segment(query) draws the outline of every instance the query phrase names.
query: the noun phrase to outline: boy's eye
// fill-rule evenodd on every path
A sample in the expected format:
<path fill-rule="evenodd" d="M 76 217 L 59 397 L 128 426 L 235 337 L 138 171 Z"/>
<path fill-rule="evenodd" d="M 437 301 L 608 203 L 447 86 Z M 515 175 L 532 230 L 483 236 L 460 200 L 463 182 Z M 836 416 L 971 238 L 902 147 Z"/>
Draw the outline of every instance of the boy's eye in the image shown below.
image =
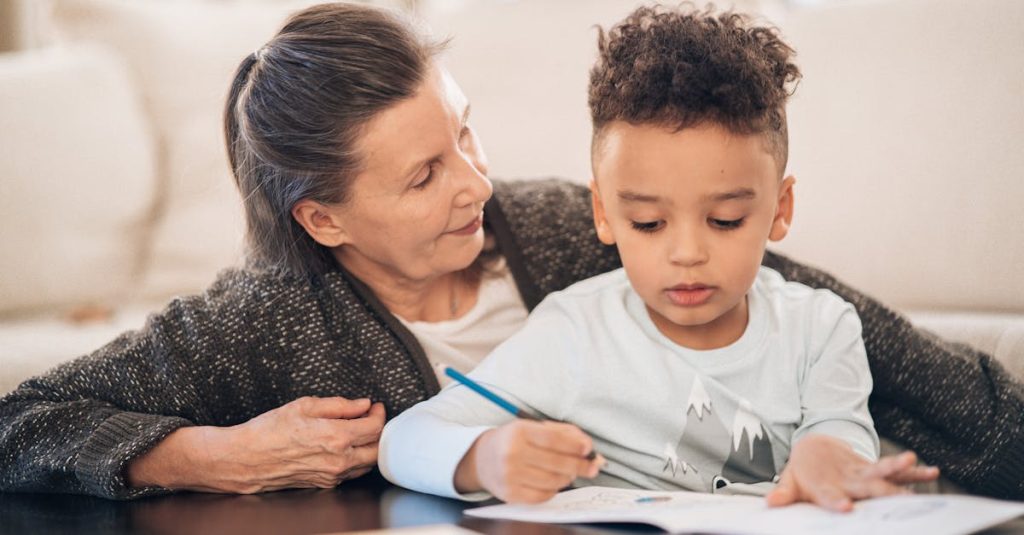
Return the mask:
<path fill-rule="evenodd" d="M 635 230 L 646 233 L 652 233 L 657 231 L 661 229 L 664 225 L 664 221 L 658 220 L 660 221 L 644 222 L 631 221 L 631 225 Z"/>
<path fill-rule="evenodd" d="M 744 223 L 744 218 L 741 218 L 733 220 L 726 220 L 710 218 L 709 221 L 711 225 L 720 229 L 727 230 L 731 230 L 739 228 Z"/>

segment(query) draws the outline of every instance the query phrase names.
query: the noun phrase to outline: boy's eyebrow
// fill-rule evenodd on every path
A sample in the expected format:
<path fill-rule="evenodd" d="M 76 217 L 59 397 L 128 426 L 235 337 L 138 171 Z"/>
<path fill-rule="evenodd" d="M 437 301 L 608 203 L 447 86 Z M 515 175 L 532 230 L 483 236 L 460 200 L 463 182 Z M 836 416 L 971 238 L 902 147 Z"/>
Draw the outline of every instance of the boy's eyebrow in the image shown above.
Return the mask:
<path fill-rule="evenodd" d="M 703 196 L 701 201 L 708 202 L 721 202 L 731 200 L 748 200 L 756 197 L 756 192 L 750 188 L 740 188 L 732 191 L 709 194 Z M 629 202 L 637 202 L 656 203 L 660 201 L 660 197 L 654 195 L 644 194 L 627 190 L 620 190 L 617 195 L 621 200 Z"/>
<path fill-rule="evenodd" d="M 617 192 L 620 200 L 632 202 L 638 202 L 657 203 L 661 199 L 657 196 L 639 193 L 628 190 L 621 190 Z"/>
<path fill-rule="evenodd" d="M 705 195 L 702 200 L 706 202 L 719 202 L 731 200 L 748 200 L 756 197 L 756 192 L 750 188 L 741 188 L 731 191 Z"/>

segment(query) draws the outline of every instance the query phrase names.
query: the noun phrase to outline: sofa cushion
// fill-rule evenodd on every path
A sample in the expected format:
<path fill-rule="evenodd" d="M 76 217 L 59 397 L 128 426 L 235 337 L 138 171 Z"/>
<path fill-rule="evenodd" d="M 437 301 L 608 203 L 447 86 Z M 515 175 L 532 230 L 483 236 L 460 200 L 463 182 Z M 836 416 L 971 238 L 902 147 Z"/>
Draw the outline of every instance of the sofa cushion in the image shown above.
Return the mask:
<path fill-rule="evenodd" d="M 921 311 L 908 314 L 914 324 L 929 330 L 943 338 L 953 341 L 964 343 L 991 355 L 1021 380 L 1024 381 L 1024 315 L 1007 313 L 938 312 L 934 311 Z"/>
<path fill-rule="evenodd" d="M 86 355 L 114 340 L 121 333 L 142 328 L 149 313 L 162 309 L 158 304 L 147 305 L 134 304 L 120 307 L 106 320 L 80 323 L 70 322 L 64 314 L 51 312 L 21 316 L 0 322 L 0 380 L 0 395 L 6 393 L 28 378 L 39 375 L 52 368 L 78 357 Z"/>
<path fill-rule="evenodd" d="M 0 56 L 0 288 L 0 313 L 122 301 L 135 285 L 142 255 L 146 226 L 154 198 L 155 180 L 154 143 L 139 97 L 119 56 L 98 47 L 81 47 L 74 50 L 61 48 Z"/>
<path fill-rule="evenodd" d="M 55 0 L 51 19 L 57 38 L 65 42 L 90 41 L 104 43 L 120 51 L 129 64 L 157 133 L 160 150 L 160 196 L 143 285 L 144 296 L 165 296 L 199 290 L 211 282 L 218 270 L 238 262 L 241 250 L 243 224 L 239 202 L 227 162 L 221 127 L 222 104 L 235 69 L 241 59 L 271 37 L 291 9 L 274 6 L 236 6 L 231 4 L 193 1 L 83 0 Z"/>

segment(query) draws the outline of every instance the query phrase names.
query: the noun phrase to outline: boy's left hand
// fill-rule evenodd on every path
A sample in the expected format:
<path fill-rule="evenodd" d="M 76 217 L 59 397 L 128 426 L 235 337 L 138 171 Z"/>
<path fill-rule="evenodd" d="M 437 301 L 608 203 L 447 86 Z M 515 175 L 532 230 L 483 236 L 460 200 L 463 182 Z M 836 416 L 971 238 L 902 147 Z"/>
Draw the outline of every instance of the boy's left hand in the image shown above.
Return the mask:
<path fill-rule="evenodd" d="M 774 507 L 805 501 L 836 511 L 845 512 L 852 510 L 853 500 L 897 494 L 906 494 L 912 492 L 900 485 L 935 480 L 939 474 L 938 468 L 929 466 L 916 466 L 917 456 L 912 452 L 883 457 L 873 463 L 854 452 L 846 442 L 830 436 L 813 434 L 806 436 L 795 445 L 777 487 L 766 496 L 768 505 Z"/>

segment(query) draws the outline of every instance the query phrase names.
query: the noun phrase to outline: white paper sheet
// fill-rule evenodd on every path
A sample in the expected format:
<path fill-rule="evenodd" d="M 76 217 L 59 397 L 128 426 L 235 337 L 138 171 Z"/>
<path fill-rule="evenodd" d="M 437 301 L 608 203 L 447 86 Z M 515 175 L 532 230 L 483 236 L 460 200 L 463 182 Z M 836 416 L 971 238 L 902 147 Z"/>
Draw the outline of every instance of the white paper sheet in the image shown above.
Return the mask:
<path fill-rule="evenodd" d="M 534 505 L 496 505 L 466 510 L 468 516 L 546 523 L 634 522 L 653 525 L 672 533 L 787 534 L 815 534 L 826 533 L 843 535 L 927 533 L 931 535 L 952 535 L 968 533 L 1001 523 L 1024 514 L 1024 502 L 1011 502 L 959 495 L 907 495 L 859 501 L 851 513 L 834 513 L 812 505 L 801 504 L 780 508 L 768 508 L 761 497 L 725 496 L 688 492 L 665 492 L 597 487 L 585 487 L 560 493 L 546 503 Z M 652 498 L 660 501 L 637 502 L 638 498 Z"/>

